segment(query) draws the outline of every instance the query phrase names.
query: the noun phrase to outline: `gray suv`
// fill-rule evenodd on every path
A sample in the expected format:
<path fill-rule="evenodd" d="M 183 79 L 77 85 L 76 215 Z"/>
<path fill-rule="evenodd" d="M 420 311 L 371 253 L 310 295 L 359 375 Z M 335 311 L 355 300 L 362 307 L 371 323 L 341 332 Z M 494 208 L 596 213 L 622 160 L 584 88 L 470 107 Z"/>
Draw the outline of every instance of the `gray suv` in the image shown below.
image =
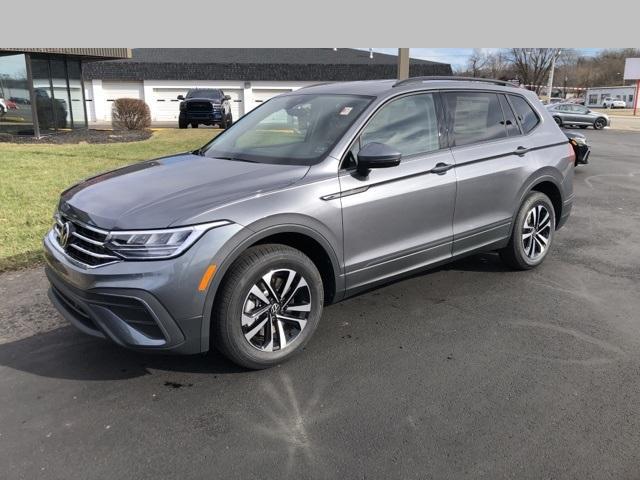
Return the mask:
<path fill-rule="evenodd" d="M 216 348 L 236 363 L 249 368 L 264 368 L 283 361 L 302 349 L 318 326 L 324 306 L 414 272 L 480 251 L 497 251 L 508 266 L 522 270 L 538 266 L 547 256 L 557 230 L 567 220 L 573 203 L 572 182 L 575 157 L 571 145 L 534 93 L 498 81 L 427 77 L 398 81 L 389 80 L 317 85 L 275 97 L 251 112 L 199 150 L 143 162 L 85 180 L 62 193 L 53 228 L 44 239 L 51 300 L 64 317 L 82 331 L 132 349 L 192 354 Z"/>

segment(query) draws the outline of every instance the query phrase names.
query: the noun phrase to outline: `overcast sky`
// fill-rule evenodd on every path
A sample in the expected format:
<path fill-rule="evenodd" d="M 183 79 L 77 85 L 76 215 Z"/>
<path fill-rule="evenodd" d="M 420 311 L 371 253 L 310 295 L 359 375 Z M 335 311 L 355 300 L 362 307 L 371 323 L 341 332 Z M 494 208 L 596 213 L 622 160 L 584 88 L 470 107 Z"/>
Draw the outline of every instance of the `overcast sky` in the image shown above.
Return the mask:
<path fill-rule="evenodd" d="M 410 48 L 410 57 L 447 63 L 451 64 L 452 68 L 462 67 L 466 66 L 468 59 L 473 52 L 474 48 Z M 592 56 L 603 49 L 599 48 L 586 48 L 582 49 L 575 49 L 585 56 Z M 396 55 L 397 53 L 397 48 L 373 48 L 374 52 L 386 53 Z M 487 52 L 499 50 L 498 48 L 483 48 Z"/>

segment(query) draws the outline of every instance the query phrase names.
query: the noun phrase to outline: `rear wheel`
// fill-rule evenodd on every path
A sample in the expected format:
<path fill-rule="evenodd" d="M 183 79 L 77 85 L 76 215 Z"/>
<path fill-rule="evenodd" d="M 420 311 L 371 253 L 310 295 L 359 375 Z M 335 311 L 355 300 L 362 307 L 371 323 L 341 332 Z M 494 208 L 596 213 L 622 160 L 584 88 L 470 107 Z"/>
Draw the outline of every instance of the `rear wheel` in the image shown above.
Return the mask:
<path fill-rule="evenodd" d="M 598 117 L 594 122 L 594 129 L 599 130 L 603 129 L 606 125 L 606 119 L 602 117 Z"/>
<path fill-rule="evenodd" d="M 558 126 L 562 126 L 562 121 L 560 117 L 556 116 L 553 117 L 554 120 Z"/>
<path fill-rule="evenodd" d="M 322 279 L 314 263 L 300 251 L 285 245 L 268 244 L 252 247 L 245 252 L 233 263 L 223 281 L 215 304 L 212 318 L 213 346 L 235 363 L 251 369 L 261 369 L 282 363 L 300 351 L 309 340 L 318 325 L 322 312 L 324 297 Z"/>
<path fill-rule="evenodd" d="M 546 195 L 540 192 L 533 191 L 525 199 L 520 208 L 513 226 L 512 235 L 508 245 L 499 252 L 503 262 L 514 269 L 525 270 L 538 266 L 544 259 L 548 253 L 552 243 L 555 230 L 556 221 L 554 208 L 552 203 Z"/>

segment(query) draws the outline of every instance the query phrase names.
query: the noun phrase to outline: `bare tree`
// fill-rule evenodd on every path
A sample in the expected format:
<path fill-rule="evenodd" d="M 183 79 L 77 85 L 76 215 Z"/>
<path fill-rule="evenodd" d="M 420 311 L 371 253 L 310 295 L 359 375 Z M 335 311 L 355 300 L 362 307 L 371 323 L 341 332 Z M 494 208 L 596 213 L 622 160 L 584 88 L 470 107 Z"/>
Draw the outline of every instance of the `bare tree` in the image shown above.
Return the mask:
<path fill-rule="evenodd" d="M 527 49 L 515 48 L 510 50 L 509 58 L 514 68 L 515 73 L 518 77 L 521 83 L 536 91 L 538 94 L 548 77 L 553 59 L 558 53 L 558 49 L 554 48 L 531 48 Z"/>
<path fill-rule="evenodd" d="M 483 54 L 482 49 L 474 48 L 472 54 L 469 58 L 467 62 L 468 67 L 467 72 L 473 77 L 483 76 L 481 74 L 487 62 L 487 57 Z"/>

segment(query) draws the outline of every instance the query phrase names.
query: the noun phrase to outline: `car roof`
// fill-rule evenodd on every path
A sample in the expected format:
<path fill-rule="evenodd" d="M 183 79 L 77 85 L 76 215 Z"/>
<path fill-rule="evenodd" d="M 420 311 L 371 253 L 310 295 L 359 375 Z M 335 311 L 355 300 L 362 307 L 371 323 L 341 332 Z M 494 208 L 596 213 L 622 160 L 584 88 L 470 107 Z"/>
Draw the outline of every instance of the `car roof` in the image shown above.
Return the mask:
<path fill-rule="evenodd" d="M 392 79 L 326 83 L 315 84 L 292 92 L 290 94 L 302 93 L 307 94 L 341 94 L 364 95 L 379 97 L 391 96 L 403 92 L 433 89 L 470 89 L 503 91 L 513 93 L 527 91 L 502 81 L 487 79 L 469 79 L 457 77 L 448 78 L 444 77 L 416 77 L 401 82 Z"/>

